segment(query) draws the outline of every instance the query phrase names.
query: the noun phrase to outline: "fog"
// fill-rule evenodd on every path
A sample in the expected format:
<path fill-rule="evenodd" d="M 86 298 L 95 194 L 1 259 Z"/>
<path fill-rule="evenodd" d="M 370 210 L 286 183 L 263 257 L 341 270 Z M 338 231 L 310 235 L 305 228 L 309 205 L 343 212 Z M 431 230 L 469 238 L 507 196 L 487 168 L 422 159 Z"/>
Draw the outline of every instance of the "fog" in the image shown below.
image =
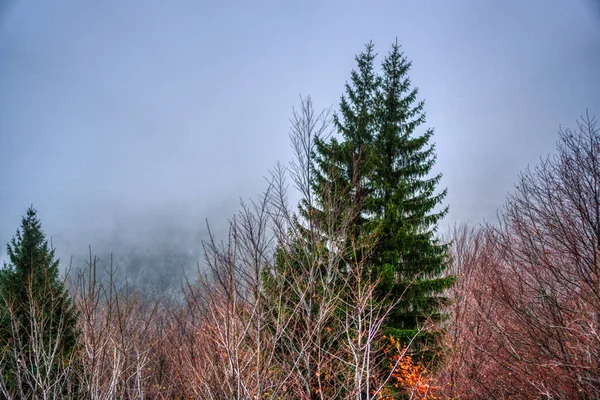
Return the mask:
<path fill-rule="evenodd" d="M 443 174 L 442 186 L 447 188 L 450 213 L 439 230 L 461 221 L 478 222 L 495 217 L 520 170 L 553 151 L 558 125 L 571 126 L 588 107 L 591 114 L 600 115 L 600 10 L 592 0 L 482 2 L 478 1 L 294 2 L 101 1 L 12 2 L 0 9 L 0 244 L 6 243 L 14 234 L 27 207 L 33 204 L 63 263 L 83 264 L 89 247 L 107 264 L 111 252 L 127 275 L 144 284 L 147 276 L 157 277 L 153 284 L 180 281 L 182 271 L 192 271 L 201 259 L 201 240 L 206 237 L 206 217 L 221 238 L 227 233 L 227 220 L 236 210 L 239 198 L 253 198 L 265 188 L 264 176 L 277 160 L 288 161 L 291 156 L 287 135 L 292 107 L 299 103 L 299 94 L 311 95 L 317 107 L 337 106 L 357 54 L 372 39 L 381 55 L 397 37 L 412 65 L 410 76 L 426 103 L 427 127 L 434 127 L 438 160 L 435 169 Z M 6 259 L 5 247 L 0 248 L 0 259 Z"/>

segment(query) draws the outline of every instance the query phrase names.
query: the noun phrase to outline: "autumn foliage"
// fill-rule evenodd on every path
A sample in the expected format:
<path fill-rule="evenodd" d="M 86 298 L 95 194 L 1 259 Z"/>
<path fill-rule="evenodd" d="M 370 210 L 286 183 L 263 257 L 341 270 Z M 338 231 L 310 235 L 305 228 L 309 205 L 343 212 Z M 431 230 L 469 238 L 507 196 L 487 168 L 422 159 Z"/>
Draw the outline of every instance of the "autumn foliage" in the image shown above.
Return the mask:
<path fill-rule="evenodd" d="M 388 400 L 398 399 L 398 395 L 405 396 L 410 399 L 427 400 L 436 400 L 441 398 L 437 396 L 438 388 L 435 386 L 433 374 L 425 367 L 421 361 L 414 361 L 409 352 L 409 348 L 405 346 L 401 346 L 397 340 L 393 337 L 384 337 L 383 339 L 385 344 L 382 349 L 388 360 L 388 367 L 391 372 L 389 382 L 383 389 L 378 392 L 373 392 L 377 399 Z"/>

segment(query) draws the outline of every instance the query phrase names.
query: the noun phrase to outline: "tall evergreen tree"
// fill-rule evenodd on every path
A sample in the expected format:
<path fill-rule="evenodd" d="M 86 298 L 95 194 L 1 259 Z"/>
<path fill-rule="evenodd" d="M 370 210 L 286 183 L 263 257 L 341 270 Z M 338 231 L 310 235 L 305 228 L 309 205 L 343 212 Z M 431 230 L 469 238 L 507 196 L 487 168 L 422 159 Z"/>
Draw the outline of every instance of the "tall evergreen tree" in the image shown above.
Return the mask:
<path fill-rule="evenodd" d="M 370 42 L 356 58 L 358 68 L 352 72 L 333 122 L 339 136 L 328 139 L 316 135 L 314 145 L 303 141 L 300 147 L 311 154 L 300 164 L 302 195 L 299 216 L 292 221 L 288 242 L 280 244 L 273 269 L 268 269 L 264 276 L 264 292 L 275 299 L 277 306 L 272 308 L 275 321 L 286 320 L 286 326 L 294 327 L 276 343 L 277 352 L 284 358 L 291 349 L 300 349 L 304 362 L 292 358 L 292 366 L 307 380 L 306 396 L 311 398 L 318 373 L 317 360 L 323 349 L 342 360 L 358 329 L 349 322 L 357 313 L 352 292 L 361 281 L 363 285 L 379 281 L 374 306 L 381 310 L 393 306 L 385 322 L 385 332 L 406 343 L 419 333 L 426 320 L 440 320 L 443 291 L 452 284 L 452 279 L 442 277 L 446 265 L 447 247 L 439 243 L 435 236 L 438 221 L 448 210 L 440 207 L 446 192 L 435 193 L 441 176 L 430 176 L 435 160 L 434 146 L 429 143 L 433 134 L 431 128 L 420 135 L 417 131 L 425 121 L 422 101 L 417 101 L 417 89 L 412 88 L 407 75 L 410 65 L 396 43 L 383 62 L 381 74 L 376 72 L 374 46 Z M 335 382 L 355 373 L 350 363 L 339 363 L 337 375 L 331 378 L 334 387 L 340 387 Z M 429 329 L 426 334 L 420 334 L 416 343 L 425 344 L 432 336 Z M 339 390 L 336 398 L 344 398 L 345 392 Z M 334 294 L 330 301 L 324 301 L 324 296 Z M 424 356 L 425 346 L 416 346 Z M 304 122 L 300 125 L 306 128 L 313 124 Z"/>
<path fill-rule="evenodd" d="M 391 294 L 392 298 L 401 296 L 401 300 L 391 313 L 386 324 L 388 333 L 406 342 L 416 335 L 426 320 L 437 322 L 443 317 L 442 308 L 445 302 L 443 292 L 453 284 L 453 278 L 443 274 L 448 262 L 448 246 L 439 242 L 436 233 L 439 221 L 446 215 L 448 208 L 441 205 L 446 193 L 446 188 L 436 193 L 442 174 L 431 175 L 436 158 L 434 145 L 430 143 L 433 133 L 431 127 L 420 134 L 417 130 L 425 123 L 424 102 L 417 99 L 418 89 L 411 86 L 408 74 L 411 64 L 400 50 L 397 41 L 382 63 L 382 78 L 376 101 L 377 127 L 374 144 L 376 165 L 371 183 L 374 190 L 369 210 L 372 220 L 378 221 L 382 238 L 374 254 L 373 263 L 384 275 L 382 294 Z M 423 343 L 433 331 L 424 331 L 417 343 Z"/>
<path fill-rule="evenodd" d="M 439 321 L 442 317 L 443 293 L 453 282 L 452 278 L 443 276 L 447 261 L 447 247 L 435 237 L 438 222 L 447 212 L 447 207 L 440 207 L 447 190 L 435 193 L 442 175 L 430 176 L 435 162 L 435 148 L 430 142 L 434 131 L 430 129 L 419 135 L 417 130 L 425 123 L 424 102 L 417 100 L 418 90 L 412 87 L 407 75 L 411 65 L 404 56 L 397 42 L 383 61 L 381 74 L 375 72 L 373 43 L 369 43 L 364 52 L 357 56 L 358 70 L 352 72 L 334 122 L 341 139 L 318 143 L 314 190 L 317 196 L 324 196 L 326 188 L 339 187 L 360 200 L 352 203 L 362 205 L 362 211 L 356 214 L 353 235 L 377 235 L 379 240 L 375 248 L 368 251 L 370 262 L 369 272 L 383 278 L 379 292 L 380 300 L 394 302 L 401 298 L 390 314 L 386 327 L 387 333 L 406 343 L 419 333 L 425 321 Z M 416 342 L 423 344 L 430 338 L 432 330 L 421 332 Z"/>
<path fill-rule="evenodd" d="M 36 210 L 30 207 L 22 219 L 21 228 L 7 245 L 7 250 L 9 261 L 0 272 L 0 344 L 3 354 L 0 363 L 4 381 L 12 385 L 17 397 L 33 398 L 42 383 L 33 379 L 23 379 L 41 372 L 40 376 L 58 376 L 74 350 L 77 336 L 76 321 L 76 313 L 64 285 L 59 276 L 59 262 L 55 257 L 55 251 L 49 245 L 36 214 Z"/>

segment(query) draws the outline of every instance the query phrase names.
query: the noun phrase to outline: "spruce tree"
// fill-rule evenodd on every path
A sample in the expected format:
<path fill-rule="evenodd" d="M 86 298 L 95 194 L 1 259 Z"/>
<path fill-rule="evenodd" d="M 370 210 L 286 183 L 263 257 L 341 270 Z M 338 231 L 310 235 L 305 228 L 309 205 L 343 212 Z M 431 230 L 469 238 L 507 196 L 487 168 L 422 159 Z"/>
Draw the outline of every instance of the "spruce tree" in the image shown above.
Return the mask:
<path fill-rule="evenodd" d="M 364 52 L 357 56 L 358 70 L 351 72 L 351 79 L 341 100 L 339 113 L 334 120 L 340 138 L 318 143 L 314 191 L 324 197 L 325 188 L 341 187 L 355 197 L 353 204 L 363 204 L 353 223 L 353 235 L 373 235 L 380 237 L 375 248 L 367 250 L 370 261 L 367 272 L 382 279 L 379 291 L 379 299 L 393 305 L 400 299 L 391 312 L 385 327 L 386 333 L 405 343 L 418 335 L 415 348 L 425 350 L 424 344 L 432 339 L 432 330 L 420 331 L 426 321 L 438 321 L 443 317 L 442 308 L 444 304 L 443 292 L 452 285 L 453 278 L 443 276 L 447 261 L 447 245 L 441 244 L 436 237 L 437 223 L 447 212 L 447 207 L 440 207 L 447 190 L 435 193 L 442 175 L 430 176 L 435 160 L 435 148 L 430 142 L 434 130 L 428 129 L 419 135 L 418 130 L 425 123 L 424 102 L 417 99 L 418 90 L 412 87 L 407 75 L 411 65 L 404 56 L 397 42 L 383 61 L 381 73 L 376 73 L 374 65 L 375 56 L 373 44 L 369 43 Z"/>
<path fill-rule="evenodd" d="M 314 151 L 302 166 L 302 171 L 308 170 L 302 182 L 309 182 L 311 191 L 303 191 L 299 214 L 291 223 L 289 242 L 280 243 L 274 267 L 265 269 L 263 280 L 265 294 L 278 301 L 272 309 L 274 321 L 286 320 L 293 330 L 276 344 L 276 352 L 285 358 L 289 349 L 301 349 L 307 360 L 305 369 L 293 360 L 295 368 L 307 377 L 310 388 L 317 373 L 312 354 L 320 349 L 313 346 L 303 347 L 307 335 L 321 336 L 320 328 L 334 329 L 328 342 L 322 344 L 327 352 L 343 359 L 346 345 L 356 333 L 355 326 L 344 326 L 352 312 L 352 291 L 357 278 L 355 271 L 365 268 L 360 282 L 379 282 L 374 305 L 383 308 L 392 307 L 384 326 L 384 333 L 394 336 L 398 341 L 407 343 L 420 332 L 426 320 L 439 321 L 442 317 L 443 291 L 452 284 L 452 278 L 442 278 L 447 260 L 447 246 L 439 243 L 435 236 L 438 221 L 446 214 L 448 208 L 440 207 L 446 191 L 436 192 L 441 176 L 430 176 L 435 160 L 434 146 L 430 142 L 434 131 L 430 129 L 419 135 L 418 131 L 425 122 L 424 103 L 417 100 L 418 89 L 412 88 L 407 75 L 410 65 L 396 43 L 383 62 L 381 73 L 376 72 L 374 46 L 371 42 L 356 58 L 358 68 L 352 72 L 333 122 L 338 135 L 329 139 L 315 138 Z M 417 337 L 415 349 L 423 356 L 430 355 L 425 345 L 435 337 L 435 332 L 429 329 Z M 354 372 L 344 369 L 341 363 L 332 382 Z M 324 293 L 337 293 L 333 302 L 316 302 L 311 299 L 323 299 Z M 344 398 L 345 393 L 339 392 L 336 398 Z M 322 313 L 324 303 L 329 311 Z"/>
<path fill-rule="evenodd" d="M 376 102 L 377 128 L 374 146 L 376 165 L 371 183 L 374 190 L 369 210 L 372 220 L 378 221 L 381 237 L 373 258 L 373 263 L 385 276 L 381 291 L 382 295 L 391 294 L 392 299 L 401 297 L 401 302 L 391 311 L 386 328 L 388 333 L 407 343 L 418 333 L 426 321 L 439 322 L 443 317 L 444 291 L 452 285 L 453 278 L 444 274 L 448 260 L 448 246 L 439 242 L 436 233 L 439 221 L 446 215 L 448 208 L 441 205 L 446 193 L 446 188 L 436 193 L 442 174 L 430 176 L 436 160 L 435 146 L 430 143 L 434 131 L 430 128 L 419 134 L 419 129 L 425 122 L 424 101 L 418 99 L 418 89 L 412 86 L 408 75 L 411 65 L 396 42 L 382 64 L 382 78 Z M 417 339 L 417 344 L 422 344 L 432 338 L 433 330 L 425 330 Z"/>
<path fill-rule="evenodd" d="M 69 296 L 59 276 L 59 260 L 55 259 L 55 251 L 49 245 L 36 214 L 36 210 L 30 207 L 22 219 L 21 228 L 7 245 L 7 250 L 9 261 L 0 272 L 0 346 L 3 352 L 0 364 L 4 380 L 8 385 L 9 392 L 14 390 L 16 395 L 33 398 L 42 383 L 26 378 L 40 372 L 40 376 L 58 377 L 69 361 L 75 348 L 77 336 L 76 321 L 76 313 Z M 52 384 L 52 379 L 45 384 Z"/>

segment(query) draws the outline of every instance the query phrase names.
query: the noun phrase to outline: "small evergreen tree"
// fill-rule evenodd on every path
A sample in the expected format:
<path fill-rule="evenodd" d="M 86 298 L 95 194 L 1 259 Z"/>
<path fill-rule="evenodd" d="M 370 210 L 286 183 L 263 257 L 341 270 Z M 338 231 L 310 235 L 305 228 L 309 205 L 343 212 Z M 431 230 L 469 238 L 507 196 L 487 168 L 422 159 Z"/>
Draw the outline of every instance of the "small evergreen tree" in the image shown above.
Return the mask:
<path fill-rule="evenodd" d="M 49 245 L 36 214 L 36 210 L 30 207 L 23 218 L 21 228 L 7 245 L 9 261 L 0 272 L 0 348 L 3 354 L 0 363 L 3 380 L 9 392 L 13 392 L 16 397 L 34 398 L 40 394 L 40 390 L 50 389 L 57 379 L 64 379 L 63 371 L 68 364 L 75 348 L 77 336 L 76 321 L 76 313 L 69 296 L 59 276 L 59 261 L 55 259 L 55 251 Z M 64 393 L 61 389 L 57 393 Z"/>

